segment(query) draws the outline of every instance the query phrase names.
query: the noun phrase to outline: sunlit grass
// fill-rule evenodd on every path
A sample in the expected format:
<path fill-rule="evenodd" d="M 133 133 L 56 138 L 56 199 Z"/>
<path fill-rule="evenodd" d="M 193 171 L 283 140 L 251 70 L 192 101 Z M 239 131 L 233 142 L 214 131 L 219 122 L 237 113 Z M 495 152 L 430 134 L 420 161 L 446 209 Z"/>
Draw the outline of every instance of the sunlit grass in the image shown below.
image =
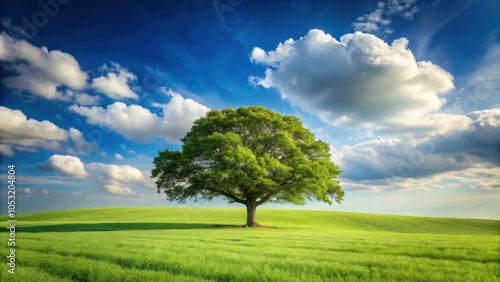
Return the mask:
<path fill-rule="evenodd" d="M 258 210 L 259 223 L 277 227 L 257 229 L 239 228 L 244 219 L 244 211 L 237 209 L 132 208 L 109 208 L 76 210 L 19 216 L 16 251 L 17 263 L 16 275 L 9 275 L 5 265 L 2 276 L 14 281 L 322 281 L 329 280 L 438 281 L 499 281 L 500 265 L 500 221 L 409 217 L 316 211 Z"/>

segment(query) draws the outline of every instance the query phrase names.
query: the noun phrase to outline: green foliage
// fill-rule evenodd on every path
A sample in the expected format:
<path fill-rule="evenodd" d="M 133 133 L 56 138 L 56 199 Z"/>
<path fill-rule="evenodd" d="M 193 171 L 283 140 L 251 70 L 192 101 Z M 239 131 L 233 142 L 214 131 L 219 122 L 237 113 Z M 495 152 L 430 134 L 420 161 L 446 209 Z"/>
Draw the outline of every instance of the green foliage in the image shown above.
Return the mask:
<path fill-rule="evenodd" d="M 223 196 L 230 202 L 236 202 L 256 207 L 266 202 L 304 204 L 306 199 L 315 198 L 329 204 L 335 202 L 340 203 L 344 194 L 337 179 L 341 170 L 330 160 L 329 143 L 315 140 L 314 134 L 304 127 L 298 118 L 291 116 L 284 116 L 262 107 L 254 106 L 235 109 L 216 110 L 208 112 L 206 116 L 197 120 L 190 131 L 182 140 L 183 144 L 182 152 L 166 150 L 161 152 L 154 160 L 152 175 L 156 180 L 159 193 L 164 192 L 168 200 L 183 202 L 188 198 L 210 200 L 217 196 Z"/>

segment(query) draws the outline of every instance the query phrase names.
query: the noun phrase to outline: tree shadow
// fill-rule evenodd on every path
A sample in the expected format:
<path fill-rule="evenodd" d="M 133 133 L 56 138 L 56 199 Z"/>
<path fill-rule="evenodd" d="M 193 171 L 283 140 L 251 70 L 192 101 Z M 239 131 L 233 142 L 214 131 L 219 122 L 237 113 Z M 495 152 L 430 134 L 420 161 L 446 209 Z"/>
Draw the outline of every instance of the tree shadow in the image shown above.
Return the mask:
<path fill-rule="evenodd" d="M 16 231 L 19 232 L 33 233 L 46 232 L 84 232 L 107 231 L 122 231 L 145 230 L 175 230 L 198 229 L 210 229 L 233 228 L 238 228 L 238 225 L 216 224 L 192 223 L 87 223 L 80 223 L 76 224 L 62 224 L 50 225 L 28 226 L 16 226 Z"/>

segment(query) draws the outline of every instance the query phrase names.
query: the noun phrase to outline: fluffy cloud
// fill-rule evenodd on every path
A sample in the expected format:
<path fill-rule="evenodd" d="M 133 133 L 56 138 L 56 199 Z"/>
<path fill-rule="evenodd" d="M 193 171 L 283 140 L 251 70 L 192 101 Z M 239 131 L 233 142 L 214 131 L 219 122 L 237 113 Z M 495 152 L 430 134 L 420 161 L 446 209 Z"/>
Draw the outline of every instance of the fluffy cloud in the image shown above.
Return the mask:
<path fill-rule="evenodd" d="M 82 161 L 78 158 L 73 156 L 65 155 L 52 155 L 44 164 L 40 164 L 36 167 L 41 170 L 46 171 L 56 172 L 64 176 L 79 178 L 84 178 L 88 176 L 87 172 Z"/>
<path fill-rule="evenodd" d="M 88 74 L 81 70 L 79 64 L 74 57 L 67 53 L 57 50 L 50 51 L 45 47 L 37 47 L 24 40 L 18 40 L 2 32 L 0 35 L 0 61 L 7 63 L 5 68 L 16 75 L 4 79 L 3 81 L 8 87 L 27 92 L 49 99 L 69 100 L 63 91 L 57 89 L 62 86 L 78 90 L 84 89 L 87 85 Z"/>
<path fill-rule="evenodd" d="M 416 6 L 416 0 L 390 0 L 378 2 L 376 8 L 369 13 L 357 18 L 353 25 L 356 30 L 366 32 L 383 31 L 386 33 L 391 33 L 394 31 L 390 27 L 391 17 L 396 16 L 409 20 L 413 19 L 413 18 L 420 9 Z"/>
<path fill-rule="evenodd" d="M 0 134 L 3 143 L 25 146 L 26 147 L 36 147 L 48 149 L 62 149 L 62 142 L 68 140 L 68 132 L 60 128 L 49 121 L 39 121 L 32 119 L 27 119 L 26 115 L 19 110 L 14 110 L 1 106 L 0 107 L 0 123 L 2 126 L 0 129 Z"/>
<path fill-rule="evenodd" d="M 265 77 L 249 77 L 250 83 L 257 84 L 267 88 L 273 87 L 279 91 L 283 98 L 311 113 L 317 114 L 323 121 L 336 125 L 342 124 L 373 129 L 407 130 L 409 125 L 419 126 L 422 117 L 441 108 L 446 100 L 440 95 L 454 88 L 452 75 L 428 61 L 417 62 L 413 54 L 407 47 L 408 42 L 406 38 L 400 38 L 388 44 L 376 36 L 359 32 L 342 36 L 339 41 L 320 30 L 310 30 L 308 34 L 296 41 L 291 39 L 279 44 L 275 50 L 267 52 L 255 46 L 250 57 L 251 62 L 267 65 Z"/>
<path fill-rule="evenodd" d="M 109 181 L 108 183 L 103 185 L 103 189 L 109 193 L 113 194 L 124 195 L 134 194 L 133 190 L 116 181 Z"/>
<path fill-rule="evenodd" d="M 87 165 L 88 169 L 102 176 L 102 178 L 112 180 L 124 182 L 140 182 L 144 180 L 144 176 L 141 171 L 134 167 L 129 165 L 118 165 L 98 163 L 91 163 Z"/>
<path fill-rule="evenodd" d="M 109 97 L 113 99 L 118 100 L 126 98 L 138 99 L 138 95 L 131 89 L 130 84 L 131 84 L 137 81 L 137 77 L 126 69 L 119 65 L 118 63 L 112 62 L 109 68 L 106 64 L 100 69 L 108 73 L 104 76 L 93 79 L 91 86 Z"/>
<path fill-rule="evenodd" d="M 77 157 L 69 155 L 52 155 L 45 163 L 37 165 L 36 168 L 43 171 L 54 172 L 66 177 L 95 179 L 104 191 L 113 194 L 123 195 L 136 194 L 129 186 L 133 184 L 147 189 L 151 189 L 151 179 L 146 176 L 148 172 L 139 170 L 135 167 L 128 165 L 121 165 L 107 164 L 95 162 L 85 164 Z"/>
<path fill-rule="evenodd" d="M 93 176 L 97 179 L 103 189 L 109 193 L 114 194 L 123 195 L 134 194 L 133 190 L 126 185 L 133 183 L 139 184 L 143 186 L 147 184 L 147 180 L 143 173 L 138 169 L 132 166 L 128 165 L 118 165 L 98 163 L 90 163 L 86 165 L 87 169 L 92 172 Z"/>
<path fill-rule="evenodd" d="M 372 180 L 358 180 L 354 181 L 346 178 L 341 178 L 340 181 L 343 188 L 351 191 L 356 190 L 373 191 L 377 192 L 403 190 L 407 191 L 414 190 L 424 190 L 431 191 L 441 189 L 460 187 L 467 187 L 471 189 L 492 190 L 500 189 L 500 184 L 497 178 L 500 173 L 500 168 L 496 167 L 473 167 L 460 170 L 440 172 L 426 178 L 406 177 L 394 176 L 389 178 Z"/>
<path fill-rule="evenodd" d="M 19 110 L 13 110 L 6 107 L 0 106 L 0 124 L 2 124 L 0 131 L 1 140 L 3 148 L 2 153 L 8 156 L 12 149 L 11 145 L 19 145 L 14 148 L 23 151 L 27 151 L 36 152 L 36 148 L 56 150 L 75 150 L 79 152 L 96 151 L 98 148 L 96 144 L 87 141 L 79 130 L 72 128 L 68 131 L 61 128 L 51 122 L 46 120 L 42 121 L 38 121 L 33 119 L 28 119 L 26 115 Z M 66 148 L 71 142 L 73 147 Z"/>
<path fill-rule="evenodd" d="M 124 160 L 124 157 L 118 153 L 115 153 L 115 158 L 119 160 Z"/>
<path fill-rule="evenodd" d="M 191 127 L 193 122 L 200 117 L 204 116 L 209 109 L 193 100 L 184 98 L 179 94 L 172 91 L 162 90 L 172 98 L 167 104 L 154 104 L 154 106 L 159 107 L 163 109 L 163 117 L 159 117 L 148 109 L 138 105 L 132 105 L 128 106 L 121 102 L 116 102 L 104 108 L 100 107 L 87 107 L 72 105 L 69 110 L 86 117 L 89 124 L 102 126 L 113 130 L 119 133 L 128 139 L 138 142 L 145 142 L 151 140 L 152 137 L 159 137 L 171 142 L 178 142 Z"/>
<path fill-rule="evenodd" d="M 500 109 L 492 109 L 472 112 L 463 117 L 469 120 L 468 128 L 457 128 L 453 131 L 446 131 L 446 134 L 440 134 L 421 140 L 411 139 L 403 139 L 387 136 L 383 136 L 351 146 L 343 146 L 333 153 L 332 160 L 342 168 L 344 181 L 352 189 L 374 190 L 393 189 L 424 189 L 442 181 L 448 181 L 456 180 L 461 183 L 467 183 L 471 188 L 490 189 L 498 188 L 499 183 L 494 179 L 500 163 Z M 461 175 L 467 175 L 468 180 L 461 179 Z"/>
<path fill-rule="evenodd" d="M 444 136 L 439 136 L 435 138 L 443 142 L 436 142 L 436 152 L 444 154 L 448 154 L 456 152 L 461 152 L 465 154 L 479 158 L 480 161 L 500 165 L 500 108 L 493 109 L 478 111 L 472 111 L 465 116 L 471 120 L 471 126 L 469 130 L 458 130 L 450 133 Z"/>

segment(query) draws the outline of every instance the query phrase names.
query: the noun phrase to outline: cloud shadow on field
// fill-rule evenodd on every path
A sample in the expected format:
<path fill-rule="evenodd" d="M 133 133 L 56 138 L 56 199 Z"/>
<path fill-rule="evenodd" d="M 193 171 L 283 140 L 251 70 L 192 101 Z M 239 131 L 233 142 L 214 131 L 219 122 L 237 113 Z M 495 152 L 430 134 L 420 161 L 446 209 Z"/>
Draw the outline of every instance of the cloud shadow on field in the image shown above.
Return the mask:
<path fill-rule="evenodd" d="M 61 224 L 49 225 L 29 226 L 21 227 L 23 226 L 16 227 L 16 231 L 29 233 L 50 232 L 84 232 L 107 231 L 113 231 L 154 230 L 172 230 L 195 229 L 209 229 L 232 228 L 240 227 L 238 225 L 218 224 L 192 223 L 87 223 L 78 223 L 76 224 Z"/>

